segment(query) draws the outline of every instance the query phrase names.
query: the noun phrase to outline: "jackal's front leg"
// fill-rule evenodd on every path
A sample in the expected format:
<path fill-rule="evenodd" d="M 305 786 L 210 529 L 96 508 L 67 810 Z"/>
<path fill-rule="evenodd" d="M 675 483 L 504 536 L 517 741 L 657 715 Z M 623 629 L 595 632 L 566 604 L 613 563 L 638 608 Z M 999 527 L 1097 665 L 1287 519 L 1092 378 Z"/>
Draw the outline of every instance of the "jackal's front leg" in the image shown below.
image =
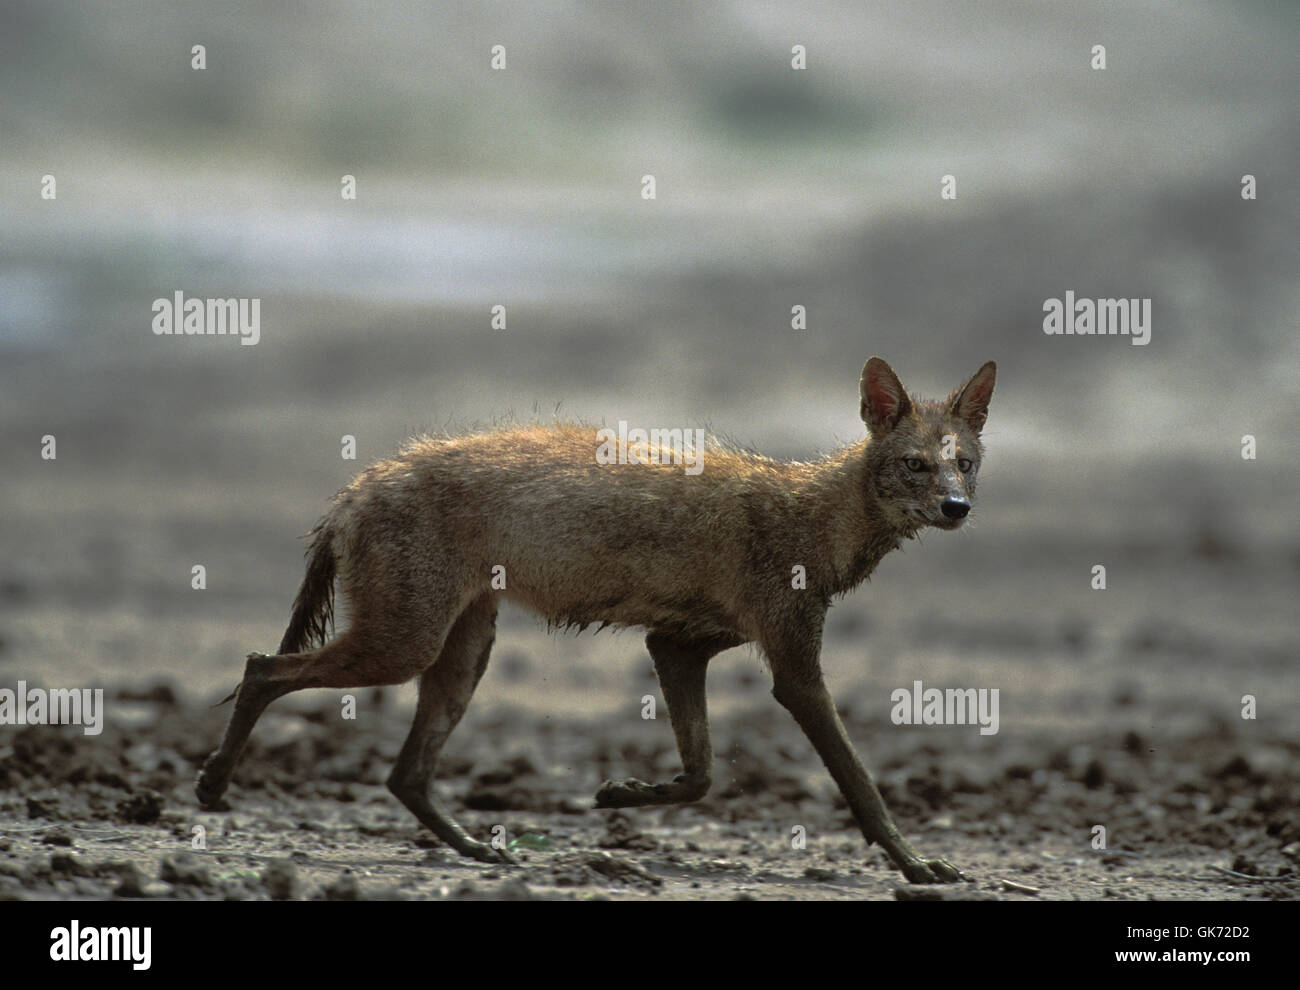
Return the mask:
<path fill-rule="evenodd" d="M 705 684 L 708 661 L 721 650 L 740 644 L 740 640 L 727 637 L 702 640 L 686 640 L 652 632 L 647 637 L 646 644 L 654 662 L 685 771 L 667 783 L 650 784 L 634 778 L 604 782 L 596 796 L 596 808 L 613 808 L 689 802 L 702 798 L 711 786 L 713 756 L 709 732 Z"/>
<path fill-rule="evenodd" d="M 928 860 L 919 855 L 903 836 L 891 817 L 871 776 L 858 757 L 819 673 L 810 678 L 798 676 L 794 670 L 780 669 L 778 662 L 773 656 L 774 696 L 790 711 L 818 752 L 841 791 L 867 840 L 878 843 L 900 869 L 909 882 L 920 884 L 954 882 L 963 878 L 955 866 L 943 860 Z"/>

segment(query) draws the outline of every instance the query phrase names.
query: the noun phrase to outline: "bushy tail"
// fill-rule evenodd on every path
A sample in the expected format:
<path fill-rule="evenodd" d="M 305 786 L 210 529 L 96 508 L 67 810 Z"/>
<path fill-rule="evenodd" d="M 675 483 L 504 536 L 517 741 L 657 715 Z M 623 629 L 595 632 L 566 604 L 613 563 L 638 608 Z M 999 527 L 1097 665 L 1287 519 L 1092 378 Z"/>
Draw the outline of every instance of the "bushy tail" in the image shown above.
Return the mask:
<path fill-rule="evenodd" d="M 323 520 L 308 534 L 314 538 L 308 552 L 309 559 L 306 574 L 293 605 L 291 618 L 278 650 L 278 654 L 296 653 L 311 645 L 324 645 L 333 624 L 334 577 L 337 569 L 332 547 L 333 534 L 327 525 L 327 520 Z M 239 687 L 234 691 L 213 707 L 219 707 L 238 697 Z"/>
<path fill-rule="evenodd" d="M 277 652 L 281 655 L 300 652 L 308 647 L 324 645 L 333 626 L 334 606 L 334 581 L 336 565 L 333 549 L 333 534 L 324 520 L 309 533 L 314 539 L 308 551 L 308 563 L 305 577 L 294 602 L 290 621 Z"/>

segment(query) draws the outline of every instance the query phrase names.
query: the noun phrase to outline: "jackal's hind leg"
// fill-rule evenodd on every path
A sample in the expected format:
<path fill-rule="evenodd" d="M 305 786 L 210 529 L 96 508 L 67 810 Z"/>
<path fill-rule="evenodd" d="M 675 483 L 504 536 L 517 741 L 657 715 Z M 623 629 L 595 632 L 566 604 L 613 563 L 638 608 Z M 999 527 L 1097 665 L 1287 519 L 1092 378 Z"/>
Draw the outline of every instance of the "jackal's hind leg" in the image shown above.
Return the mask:
<path fill-rule="evenodd" d="M 443 625 L 430 633 L 432 646 L 409 636 L 378 636 L 374 631 L 379 622 L 363 628 L 355 625 L 321 648 L 298 653 L 275 655 L 256 653 L 248 655 L 244 676 L 236 692 L 233 712 L 220 746 L 203 764 L 196 781 L 196 795 L 201 805 L 212 809 L 218 806 L 257 719 L 271 702 L 294 691 L 310 688 L 352 688 L 405 683 L 428 666 L 442 644 Z"/>
<path fill-rule="evenodd" d="M 652 632 L 647 636 L 646 643 L 655 665 L 685 771 L 667 783 L 650 784 L 634 778 L 604 782 L 594 799 L 598 808 L 614 808 L 691 802 L 702 798 L 711 787 L 713 758 L 708 723 L 705 685 L 708 660 L 724 649 L 741 644 L 740 640 L 727 637 L 698 640 L 686 640 Z"/>
<path fill-rule="evenodd" d="M 387 783 L 391 792 L 426 826 L 460 854 L 489 863 L 517 863 L 509 851 L 495 848 L 469 836 L 443 807 L 434 794 L 434 776 L 441 748 L 464 714 L 488 661 L 495 634 L 496 603 L 490 594 L 476 599 L 455 622 L 436 661 L 420 677 L 418 706 L 414 722 Z"/>
<path fill-rule="evenodd" d="M 196 779 L 195 792 L 201 806 L 211 809 L 219 808 L 233 772 L 257 720 L 270 703 L 284 695 L 307 685 L 300 679 L 301 667 L 297 656 L 283 657 L 251 652 L 247 658 L 244 676 L 235 693 L 233 712 L 219 748 L 206 759 Z"/>

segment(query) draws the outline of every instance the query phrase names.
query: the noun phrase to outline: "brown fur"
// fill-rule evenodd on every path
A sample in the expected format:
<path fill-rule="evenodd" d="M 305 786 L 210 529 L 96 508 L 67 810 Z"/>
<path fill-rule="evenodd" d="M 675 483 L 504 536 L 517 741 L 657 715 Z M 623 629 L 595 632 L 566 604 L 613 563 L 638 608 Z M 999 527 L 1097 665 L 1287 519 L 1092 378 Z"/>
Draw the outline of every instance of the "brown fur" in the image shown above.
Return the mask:
<path fill-rule="evenodd" d="M 416 720 L 388 785 L 432 831 L 464 854 L 490 860 L 509 857 L 469 837 L 435 801 L 432 783 L 438 753 L 468 704 L 492 648 L 498 595 L 512 600 L 558 625 L 644 626 L 686 771 L 670 783 L 605 782 L 597 796 L 597 806 L 618 807 L 698 799 L 710 786 L 712 763 L 704 691 L 707 660 L 725 648 L 756 642 L 770 661 L 776 698 L 794 715 L 827 765 L 869 841 L 879 842 L 912 882 L 952 881 L 961 876 L 952 865 L 919 857 L 901 836 L 849 741 L 822 680 L 819 657 L 822 624 L 830 601 L 866 579 L 884 555 L 925 526 L 956 529 L 970 505 L 982 452 L 980 437 L 996 373 L 992 361 L 941 403 L 911 398 L 883 359 L 871 358 L 862 372 L 860 412 L 871 436 L 815 463 L 782 463 L 710 440 L 699 475 L 688 474 L 680 464 L 598 464 L 596 427 L 567 423 L 413 441 L 394 457 L 371 466 L 340 492 L 314 533 L 307 572 L 278 656 L 250 655 L 225 739 L 200 772 L 196 792 L 206 806 L 219 801 L 256 718 L 275 697 L 306 687 L 350 688 L 399 683 L 421 676 Z M 327 643 L 336 575 L 350 609 L 351 627 Z M 504 566 L 506 588 L 492 588 L 493 567 Z M 806 570 L 806 587 L 794 587 L 794 566 Z"/>

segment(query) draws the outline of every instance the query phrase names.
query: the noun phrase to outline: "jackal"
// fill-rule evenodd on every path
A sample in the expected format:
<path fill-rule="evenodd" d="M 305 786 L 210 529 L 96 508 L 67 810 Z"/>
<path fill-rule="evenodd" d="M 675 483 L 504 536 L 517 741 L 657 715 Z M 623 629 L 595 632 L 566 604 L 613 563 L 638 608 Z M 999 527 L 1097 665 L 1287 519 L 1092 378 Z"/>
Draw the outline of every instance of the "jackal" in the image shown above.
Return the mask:
<path fill-rule="evenodd" d="M 464 713 L 489 660 L 499 597 L 518 602 L 556 625 L 643 626 L 685 770 L 670 782 L 606 781 L 595 796 L 599 808 L 693 802 L 709 791 L 713 763 L 705 696 L 706 665 L 719 651 L 756 643 L 770 663 L 774 695 L 798 722 L 833 776 L 868 842 L 878 842 L 911 883 L 952 882 L 962 876 L 949 862 L 923 859 L 903 837 L 849 739 L 820 673 L 822 623 L 832 599 L 867 579 L 884 555 L 925 527 L 960 528 L 971 508 L 982 451 L 980 438 L 997 372 L 991 360 L 942 402 L 910 397 L 887 362 L 872 356 L 860 378 L 860 412 L 870 436 L 815 463 L 784 463 L 713 441 L 704 452 L 704 471 L 690 475 L 672 456 L 640 457 L 641 463 L 597 463 L 598 430 L 577 424 L 520 427 L 479 434 L 415 439 L 391 459 L 373 465 L 337 494 L 329 511 L 312 532 L 308 568 L 277 655 L 249 654 L 222 746 L 205 761 L 195 785 L 201 805 L 219 802 L 255 722 L 270 702 L 297 689 L 392 685 L 419 676 L 418 707 L 412 727 L 388 781 L 390 790 L 420 821 L 461 854 L 487 861 L 511 860 L 509 854 L 468 836 L 435 798 L 433 778 L 440 751 Z M 350 607 L 350 627 L 329 642 L 336 578 Z"/>

